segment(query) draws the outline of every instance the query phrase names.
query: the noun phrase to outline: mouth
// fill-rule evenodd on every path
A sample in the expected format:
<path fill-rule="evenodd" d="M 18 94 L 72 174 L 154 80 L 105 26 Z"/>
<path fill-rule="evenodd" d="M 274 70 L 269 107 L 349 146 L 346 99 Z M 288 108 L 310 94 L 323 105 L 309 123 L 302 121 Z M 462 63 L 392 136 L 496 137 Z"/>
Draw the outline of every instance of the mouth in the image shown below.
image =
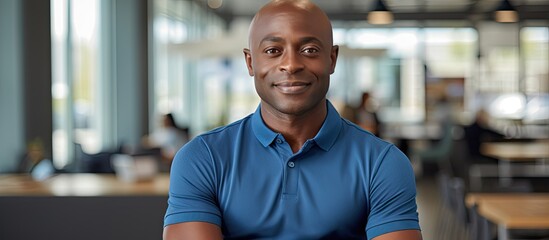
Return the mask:
<path fill-rule="evenodd" d="M 280 82 L 273 84 L 273 86 L 283 93 L 286 94 L 298 94 L 303 92 L 307 90 L 311 84 L 311 83 L 296 81 L 297 82 L 283 81 L 284 82 Z"/>

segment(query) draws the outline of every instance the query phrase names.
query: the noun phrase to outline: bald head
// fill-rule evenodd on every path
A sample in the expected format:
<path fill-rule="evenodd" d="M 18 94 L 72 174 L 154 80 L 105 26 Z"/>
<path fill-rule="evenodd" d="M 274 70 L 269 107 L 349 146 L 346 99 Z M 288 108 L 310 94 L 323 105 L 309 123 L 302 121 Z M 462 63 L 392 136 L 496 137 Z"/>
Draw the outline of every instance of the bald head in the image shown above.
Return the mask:
<path fill-rule="evenodd" d="M 334 71 L 338 53 L 338 47 L 333 45 L 331 24 L 326 14 L 318 7 L 309 1 L 305 0 L 274 0 L 262 7 L 254 18 L 250 26 L 249 47 L 243 50 L 249 75 L 254 77 L 255 85 L 262 102 L 261 110 L 265 121 L 271 123 L 278 122 L 282 116 L 296 116 L 305 117 L 309 114 L 315 115 L 312 119 L 323 119 L 326 112 L 325 98 L 329 87 L 330 76 Z"/>
<path fill-rule="evenodd" d="M 329 19 L 325 12 L 312 2 L 308 0 L 272 0 L 261 8 L 254 17 L 251 23 L 249 31 L 249 46 L 251 47 L 254 42 L 254 35 L 259 34 L 256 32 L 263 30 L 266 26 L 278 17 L 286 15 L 290 15 L 296 18 L 303 17 L 308 19 L 308 22 L 318 28 L 322 32 L 327 44 L 333 45 L 332 27 Z M 286 18 L 286 24 L 296 24 L 297 21 L 293 21 L 290 19 Z"/>
<path fill-rule="evenodd" d="M 273 8 L 287 6 L 303 10 L 312 12 L 314 11 L 318 12 L 323 15 L 325 15 L 323 11 L 316 5 L 312 2 L 308 0 L 272 0 L 261 8 L 256 16 L 262 13 L 263 12 Z M 327 17 L 326 15 L 326 19 L 328 19 Z"/>

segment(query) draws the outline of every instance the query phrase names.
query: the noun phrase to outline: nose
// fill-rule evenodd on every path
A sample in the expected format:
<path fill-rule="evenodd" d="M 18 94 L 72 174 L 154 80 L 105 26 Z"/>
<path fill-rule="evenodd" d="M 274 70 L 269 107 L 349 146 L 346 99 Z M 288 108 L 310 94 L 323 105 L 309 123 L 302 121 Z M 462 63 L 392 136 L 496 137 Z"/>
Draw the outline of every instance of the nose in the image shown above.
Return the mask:
<path fill-rule="evenodd" d="M 301 58 L 302 56 L 298 53 L 294 51 L 285 51 L 281 58 L 279 66 L 279 70 L 291 74 L 298 72 L 304 69 L 304 65 Z"/>

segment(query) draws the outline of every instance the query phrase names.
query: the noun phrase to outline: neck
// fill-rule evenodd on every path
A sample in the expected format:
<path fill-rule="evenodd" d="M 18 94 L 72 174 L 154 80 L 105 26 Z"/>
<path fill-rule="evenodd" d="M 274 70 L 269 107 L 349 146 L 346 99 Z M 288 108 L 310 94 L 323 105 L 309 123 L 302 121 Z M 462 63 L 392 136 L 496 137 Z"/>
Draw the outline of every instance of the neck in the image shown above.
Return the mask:
<path fill-rule="evenodd" d="M 265 123 L 269 128 L 276 132 L 281 133 L 289 144 L 293 152 L 296 153 L 304 145 L 307 140 L 314 138 L 320 129 L 327 115 L 327 110 L 325 102 L 321 104 L 305 114 L 299 116 L 270 111 L 262 106 L 261 110 L 262 116 Z"/>

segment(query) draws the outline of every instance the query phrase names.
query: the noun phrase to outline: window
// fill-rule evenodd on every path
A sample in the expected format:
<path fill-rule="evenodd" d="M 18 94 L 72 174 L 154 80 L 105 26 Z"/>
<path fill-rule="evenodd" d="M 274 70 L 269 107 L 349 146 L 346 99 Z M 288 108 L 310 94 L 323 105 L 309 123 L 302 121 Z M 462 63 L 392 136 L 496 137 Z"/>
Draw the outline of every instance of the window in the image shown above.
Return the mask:
<path fill-rule="evenodd" d="M 521 55 L 524 60 L 522 64 L 524 70 L 524 74 L 523 78 L 524 82 L 524 91 L 527 93 L 538 93 L 542 92 L 549 93 L 549 28 L 545 27 L 526 27 L 521 30 Z"/>
<path fill-rule="evenodd" d="M 523 78 L 524 84 L 524 91 L 526 95 L 527 101 L 524 112 L 524 122 L 539 123 L 549 124 L 549 27 L 526 27 L 521 30 L 521 50 L 523 61 L 522 66 L 524 70 Z"/>
<path fill-rule="evenodd" d="M 378 28 L 374 29 L 362 28 L 335 28 L 334 33 L 335 43 L 340 45 L 340 54 L 336 71 L 332 78 L 329 96 L 332 100 L 346 102 L 352 104 L 360 100 L 361 91 L 370 91 L 381 107 L 380 117 L 385 121 L 391 121 L 395 119 L 412 122 L 426 120 L 425 104 L 429 108 L 430 96 L 434 94 L 430 89 L 440 89 L 431 85 L 442 86 L 443 94 L 452 98 L 458 107 L 463 107 L 465 88 L 465 82 L 473 80 L 475 71 L 478 39 L 476 31 L 471 28 Z"/>
<path fill-rule="evenodd" d="M 159 0 L 154 2 L 153 8 L 154 12 L 153 23 L 153 50 L 154 78 L 153 83 L 154 89 L 152 98 L 153 102 L 152 118 L 150 129 L 158 127 L 158 116 L 171 112 L 179 125 L 191 126 L 191 133 L 201 132 L 224 123 L 230 110 L 225 107 L 233 105 L 227 101 L 230 95 L 227 76 L 228 66 L 222 57 L 203 57 L 202 51 L 196 52 L 197 49 L 205 50 L 199 47 L 187 47 L 222 35 L 223 21 L 210 11 L 193 1 L 179 1 Z"/>
<path fill-rule="evenodd" d="M 518 25 L 514 24 L 484 23 L 479 26 L 480 30 L 480 38 L 479 45 L 480 49 L 479 74 L 479 79 L 476 83 L 475 89 L 483 93 L 510 93 L 519 91 L 519 59 L 518 36 Z"/>
<path fill-rule="evenodd" d="M 112 142 L 112 131 L 108 130 L 113 127 L 108 124 L 109 111 L 108 104 L 110 95 L 106 84 L 110 82 L 106 69 L 109 60 L 105 34 L 107 30 L 103 27 L 102 17 L 102 8 L 107 8 L 106 3 L 109 1 L 95 0 L 52 0 L 51 4 L 52 18 L 52 70 L 53 78 L 52 82 L 53 120 L 53 153 L 54 164 L 59 168 L 64 168 L 71 163 L 74 156 L 74 143 L 81 144 L 83 150 L 89 153 L 99 152 L 103 147 Z"/>
<path fill-rule="evenodd" d="M 477 64 L 478 40 L 477 32 L 472 28 L 424 28 L 425 53 L 426 81 L 426 104 L 428 108 L 435 104 L 442 94 L 445 97 L 456 111 L 461 112 L 468 110 L 472 107 L 466 100 L 465 94 L 474 92 L 471 83 L 475 82 L 477 78 L 475 69 Z"/>

